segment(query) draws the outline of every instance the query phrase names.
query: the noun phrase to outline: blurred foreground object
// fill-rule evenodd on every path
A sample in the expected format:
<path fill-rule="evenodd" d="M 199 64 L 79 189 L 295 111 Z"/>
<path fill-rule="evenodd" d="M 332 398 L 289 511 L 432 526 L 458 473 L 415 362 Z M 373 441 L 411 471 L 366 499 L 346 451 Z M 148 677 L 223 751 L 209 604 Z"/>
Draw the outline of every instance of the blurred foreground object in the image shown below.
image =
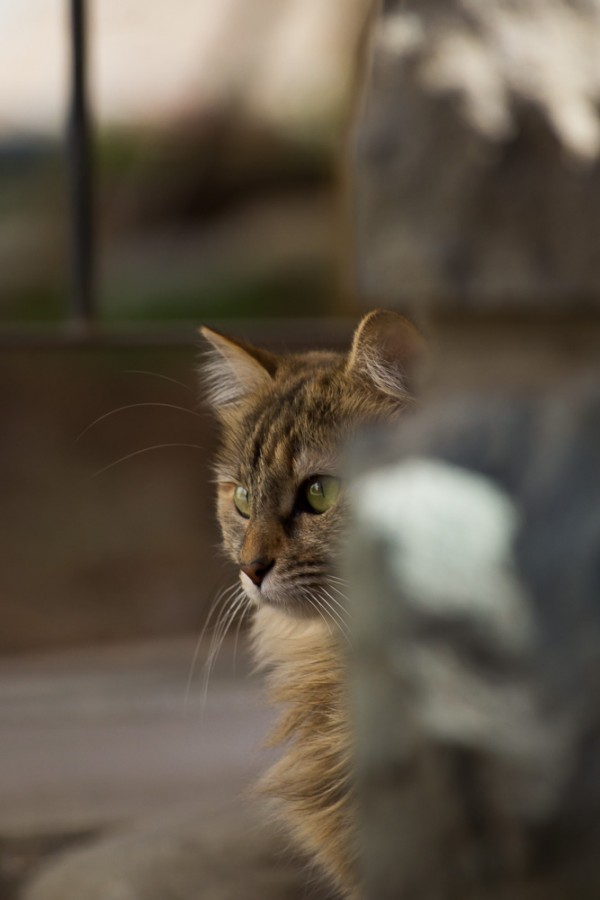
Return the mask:
<path fill-rule="evenodd" d="M 370 460 L 379 455 L 379 464 L 355 481 L 356 531 L 353 558 L 361 558 L 353 574 L 357 595 L 357 703 L 360 731 L 359 759 L 369 898 L 439 898 L 597 898 L 600 894 L 600 870 L 595 849 L 600 839 L 600 713 L 597 706 L 600 677 L 600 385 L 590 385 L 549 397 L 488 399 L 485 394 L 461 395 L 424 410 L 405 432 L 364 451 Z"/>
<path fill-rule="evenodd" d="M 356 521 L 351 569 L 356 623 L 355 670 L 359 781 L 367 900 L 448 900 L 457 896 L 481 900 L 591 900 L 600 896 L 600 703 L 600 258 L 596 249 L 600 220 L 600 2 L 452 2 L 384 3 L 373 32 L 371 66 L 355 133 L 353 170 L 358 219 L 359 279 L 368 307 L 374 298 L 426 319 L 434 356 L 419 411 L 395 434 L 369 435 L 355 454 L 354 503 Z"/>
<path fill-rule="evenodd" d="M 439 308 L 485 311 L 528 308 L 561 311 L 567 299 L 577 295 L 583 305 L 599 307 L 600 256 L 590 235 L 600 230 L 600 172 L 597 161 L 600 148 L 600 5 L 599 1 L 527 0 L 516 4 L 495 0 L 482 4 L 465 0 L 439 0 L 426 4 L 387 1 L 373 33 L 373 61 L 357 147 L 363 290 L 371 296 L 397 301 L 400 289 L 405 297 L 434 298 Z"/>

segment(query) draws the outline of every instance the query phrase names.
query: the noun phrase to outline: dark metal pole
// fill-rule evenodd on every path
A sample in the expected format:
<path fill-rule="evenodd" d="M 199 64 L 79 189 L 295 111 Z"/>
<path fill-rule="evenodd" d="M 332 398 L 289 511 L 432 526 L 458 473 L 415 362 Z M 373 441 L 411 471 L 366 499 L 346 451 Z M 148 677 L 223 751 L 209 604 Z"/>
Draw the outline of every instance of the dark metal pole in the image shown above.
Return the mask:
<path fill-rule="evenodd" d="M 70 190 L 71 226 L 72 316 L 82 325 L 87 326 L 93 318 L 94 305 L 93 208 L 92 185 L 91 132 L 87 96 L 86 0 L 69 0 L 70 10 L 71 54 L 71 91 L 68 128 L 68 161 Z"/>

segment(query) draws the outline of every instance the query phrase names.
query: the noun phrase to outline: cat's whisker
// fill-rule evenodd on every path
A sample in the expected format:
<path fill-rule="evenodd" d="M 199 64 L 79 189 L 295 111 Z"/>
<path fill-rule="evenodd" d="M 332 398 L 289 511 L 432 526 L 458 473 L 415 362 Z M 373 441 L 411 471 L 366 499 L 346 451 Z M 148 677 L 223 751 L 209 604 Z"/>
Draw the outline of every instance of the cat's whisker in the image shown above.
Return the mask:
<path fill-rule="evenodd" d="M 230 610 L 225 610 L 220 614 L 215 631 L 212 637 L 208 652 L 204 664 L 204 671 L 202 693 L 202 711 L 205 710 L 208 697 L 208 691 L 210 680 L 216 659 L 221 645 L 221 635 L 223 631 L 223 623 Z"/>
<path fill-rule="evenodd" d="M 238 595 L 234 595 L 232 606 L 223 610 L 217 622 L 205 666 L 205 673 L 203 697 L 203 706 L 205 706 L 207 699 L 209 682 L 215 662 L 227 633 L 240 609 L 249 599 L 240 585 Z"/>
<path fill-rule="evenodd" d="M 239 590 L 240 586 L 238 582 L 234 582 L 234 583 L 220 590 L 212 603 L 203 628 L 202 635 L 203 637 L 218 606 L 223 605 L 230 600 L 232 596 Z"/>
<path fill-rule="evenodd" d="M 221 605 L 225 605 L 232 594 L 240 586 L 236 583 L 220 590 L 212 603 L 196 643 L 189 670 L 185 694 L 184 709 L 188 707 L 195 672 L 201 648 L 206 634 L 212 619 L 216 611 Z"/>
<path fill-rule="evenodd" d="M 119 459 L 111 463 L 97 471 L 90 477 L 90 481 L 98 477 L 118 465 L 128 460 L 145 453 L 155 450 L 170 448 L 184 448 L 195 449 L 202 452 L 205 450 L 200 445 L 188 443 L 177 443 L 169 443 L 159 444 L 137 450 L 125 455 Z"/>
<path fill-rule="evenodd" d="M 219 641 L 223 627 L 230 613 L 233 606 L 236 606 L 243 595 L 243 590 L 241 585 L 237 584 L 227 591 L 220 606 L 219 613 L 214 626 L 208 653 L 208 658 L 210 659 L 215 646 Z"/>
<path fill-rule="evenodd" d="M 244 591 L 240 588 L 240 594 L 236 596 L 230 609 L 225 611 L 220 620 L 219 625 L 215 632 L 214 641 L 211 645 L 207 662 L 207 680 L 223 644 L 225 638 L 229 630 L 240 610 L 248 604 L 249 600 Z"/>
<path fill-rule="evenodd" d="M 325 624 L 330 634 L 332 634 L 331 625 L 330 621 L 327 618 L 323 609 L 316 596 L 313 596 L 306 588 L 302 592 L 305 598 L 317 612 Z"/>
<path fill-rule="evenodd" d="M 204 629 L 196 642 L 189 670 L 184 699 L 184 711 L 187 712 L 191 694 L 191 690 L 197 664 L 203 639 Z"/>
<path fill-rule="evenodd" d="M 332 621 L 337 628 L 342 631 L 347 639 L 349 632 L 349 628 L 347 623 L 343 618 L 341 612 L 346 613 L 346 608 L 322 587 L 318 588 L 326 593 L 335 606 L 319 595 L 317 589 L 311 592 L 306 585 L 297 585 L 296 589 L 307 599 L 313 598 L 311 604 L 315 609 L 315 601 L 321 613 L 321 617 L 325 616 L 327 622 Z M 339 610 L 334 607 L 339 607 Z"/>
<path fill-rule="evenodd" d="M 296 585 L 296 592 L 312 606 L 323 620 L 323 614 L 319 605 L 318 605 L 314 596 L 307 586 L 303 585 Z M 329 622 L 324 620 L 327 625 L 329 630 Z"/>
<path fill-rule="evenodd" d="M 346 588 L 350 586 L 350 584 L 348 580 L 332 574 L 328 574 L 328 580 L 331 582 L 335 582 L 341 585 Z"/>
<path fill-rule="evenodd" d="M 324 595 L 331 596 L 323 589 L 324 594 L 320 594 L 318 598 L 324 609 L 329 615 L 331 619 L 337 626 L 340 632 L 350 645 L 350 634 L 348 625 L 337 610 L 331 604 Z"/>
<path fill-rule="evenodd" d="M 218 646 L 213 651 L 215 657 L 221 649 L 223 642 L 233 623 L 241 610 L 245 613 L 250 601 L 245 592 L 241 587 L 239 594 L 235 595 L 233 602 L 228 615 L 223 617 L 220 635 L 218 639 Z M 238 627 L 241 621 L 238 618 Z M 235 644 L 234 646 L 234 658 L 235 656 Z"/>
<path fill-rule="evenodd" d="M 326 580 L 329 586 L 339 594 L 345 599 L 347 599 L 346 593 L 339 587 L 337 583 L 331 580 L 331 577 L 328 577 Z M 350 585 L 342 585 L 347 589 L 349 589 Z"/>
<path fill-rule="evenodd" d="M 323 611 L 324 616 L 331 622 L 337 632 L 343 637 L 346 642 L 350 645 L 350 640 L 347 628 L 343 622 L 336 616 L 335 611 L 323 596 L 319 596 L 318 599 L 319 604 Z"/>
<path fill-rule="evenodd" d="M 334 597 L 329 594 L 330 597 L 343 612 L 346 617 L 350 621 L 352 617 L 351 610 L 351 605 L 347 594 L 334 584 L 327 580 L 327 585 L 330 591 L 333 591 L 342 601 Z"/>
<path fill-rule="evenodd" d="M 235 675 L 237 670 L 236 667 L 238 644 L 242 625 L 245 618 L 251 608 L 251 604 L 248 597 L 248 601 L 245 605 L 239 617 L 235 635 L 233 658 L 234 673 Z"/>
<path fill-rule="evenodd" d="M 203 417 L 200 413 L 187 407 L 169 403 L 162 402 L 144 401 L 121 406 L 102 414 L 84 428 L 75 439 L 74 443 L 78 443 L 85 434 L 102 421 L 111 417 L 121 412 L 137 408 L 152 407 L 166 408 L 184 412 L 198 418 L 202 419 Z"/>
<path fill-rule="evenodd" d="M 124 370 L 124 374 L 132 374 L 143 375 L 161 379 L 176 385 L 195 395 L 195 390 L 187 384 L 172 377 L 159 373 L 143 370 Z"/>
<path fill-rule="evenodd" d="M 315 592 L 311 592 L 305 586 L 299 590 L 305 598 L 317 612 L 326 625 L 330 634 L 332 634 L 332 626 L 341 633 L 345 640 L 350 644 L 348 627 L 339 614 L 324 597 Z"/>
<path fill-rule="evenodd" d="M 341 611 L 343 615 L 348 616 L 348 611 L 346 606 L 338 599 L 333 596 L 327 589 L 323 588 L 324 592 L 327 596 Z M 329 585 L 330 589 L 335 591 L 337 590 L 333 585 Z M 346 599 L 342 593 L 338 591 L 343 598 Z"/>
<path fill-rule="evenodd" d="M 328 588 L 339 596 L 340 600 L 330 595 L 331 598 L 342 611 L 349 621 L 351 618 L 351 613 L 348 596 L 342 592 L 333 585 L 328 584 Z"/>

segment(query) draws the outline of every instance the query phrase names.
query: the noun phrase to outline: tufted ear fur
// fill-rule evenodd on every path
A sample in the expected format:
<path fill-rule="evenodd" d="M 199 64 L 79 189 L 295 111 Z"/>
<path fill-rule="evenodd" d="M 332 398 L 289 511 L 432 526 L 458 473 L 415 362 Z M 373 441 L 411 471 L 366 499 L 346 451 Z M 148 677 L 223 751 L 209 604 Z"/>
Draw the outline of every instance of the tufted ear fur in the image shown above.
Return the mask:
<path fill-rule="evenodd" d="M 347 366 L 348 372 L 359 372 L 368 377 L 376 388 L 384 393 L 399 399 L 405 399 L 413 394 L 418 370 L 426 356 L 426 348 L 424 340 L 418 331 L 406 318 L 394 312 L 383 310 L 375 310 L 366 315 L 359 324 L 355 332 Z"/>
<path fill-rule="evenodd" d="M 278 359 L 274 354 L 255 348 L 244 342 L 229 338 L 206 326 L 201 328 L 200 332 L 208 344 L 208 347 L 202 368 L 202 373 L 210 402 L 217 411 L 231 407 L 249 395 L 269 386 L 278 364 Z"/>

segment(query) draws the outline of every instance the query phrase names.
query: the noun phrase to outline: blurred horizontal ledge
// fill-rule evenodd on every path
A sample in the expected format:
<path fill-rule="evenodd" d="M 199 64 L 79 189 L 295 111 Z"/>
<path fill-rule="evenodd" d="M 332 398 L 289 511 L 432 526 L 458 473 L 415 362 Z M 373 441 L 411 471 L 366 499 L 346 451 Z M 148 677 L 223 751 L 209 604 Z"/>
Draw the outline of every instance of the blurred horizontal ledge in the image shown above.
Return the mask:
<path fill-rule="evenodd" d="M 428 324 L 427 335 L 432 351 L 432 383 L 436 392 L 471 388 L 475 385 L 489 388 L 535 388 L 575 376 L 593 373 L 597 376 L 600 368 L 600 313 L 575 309 L 568 311 L 551 310 L 537 314 L 525 309 L 521 312 L 507 311 L 504 315 L 496 312 L 450 313 L 433 315 Z"/>
<path fill-rule="evenodd" d="M 294 351 L 314 346 L 341 347 L 347 344 L 357 320 L 349 318 L 233 319 L 201 319 L 193 322 L 161 323 L 154 325 L 106 325 L 71 322 L 55 326 L 47 325 L 25 325 L 0 327 L 0 349 L 56 349 L 99 347 L 154 347 L 158 348 L 201 347 L 200 325 L 205 324 L 224 333 L 266 346 Z"/>

